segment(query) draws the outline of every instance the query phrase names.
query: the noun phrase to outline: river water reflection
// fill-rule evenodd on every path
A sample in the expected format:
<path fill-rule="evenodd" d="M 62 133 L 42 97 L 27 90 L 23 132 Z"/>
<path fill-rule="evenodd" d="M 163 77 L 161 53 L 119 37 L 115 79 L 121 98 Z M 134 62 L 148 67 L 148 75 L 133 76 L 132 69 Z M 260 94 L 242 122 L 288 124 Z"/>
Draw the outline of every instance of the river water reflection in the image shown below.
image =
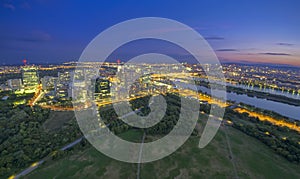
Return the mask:
<path fill-rule="evenodd" d="M 293 119 L 300 120 L 300 106 L 295 106 L 287 104 L 259 98 L 255 97 L 250 97 L 244 94 L 230 93 L 227 92 L 227 100 L 234 101 L 238 103 L 241 102 L 247 104 L 252 105 L 256 107 L 276 112 L 282 115 Z M 203 86 L 197 86 L 198 90 L 200 90 L 209 94 L 211 93 L 210 89 Z M 184 83 L 179 84 L 187 87 L 185 88 L 189 88 L 190 84 Z"/>

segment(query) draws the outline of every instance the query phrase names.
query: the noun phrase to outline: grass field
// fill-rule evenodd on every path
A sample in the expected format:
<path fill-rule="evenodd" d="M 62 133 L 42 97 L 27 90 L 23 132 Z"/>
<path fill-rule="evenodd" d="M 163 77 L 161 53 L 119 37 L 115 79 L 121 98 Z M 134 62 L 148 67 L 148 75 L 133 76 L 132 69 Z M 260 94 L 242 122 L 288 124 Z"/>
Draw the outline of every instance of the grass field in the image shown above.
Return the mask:
<path fill-rule="evenodd" d="M 212 142 L 208 146 L 203 149 L 198 149 L 197 145 L 200 139 L 196 137 L 191 137 L 180 149 L 171 155 L 161 160 L 152 163 L 142 164 L 141 174 L 142 178 L 158 178 L 156 177 L 169 178 L 235 178 L 233 163 L 235 164 L 237 172 L 239 178 L 300 178 L 300 166 L 289 162 L 285 159 L 277 155 L 266 146 L 257 140 L 246 135 L 232 128 L 226 129 L 233 154 L 233 159 L 230 159 L 229 155 L 229 151 L 224 132 L 225 132 L 224 128 L 222 128 Z"/>
<path fill-rule="evenodd" d="M 63 125 L 65 123 L 73 119 L 75 119 L 75 115 L 73 111 L 51 111 L 50 114 L 49 119 L 47 119 L 43 125 L 44 129 L 48 131 L 54 131 L 60 129 Z"/>
<path fill-rule="evenodd" d="M 128 131 L 127 131 L 118 135 L 121 138 L 128 141 L 135 142 L 140 142 L 142 138 L 143 134 L 142 130 L 137 130 L 133 129 Z"/>
<path fill-rule="evenodd" d="M 141 174 L 140 178 L 228 178 L 235 178 L 235 173 L 233 167 L 235 165 L 237 174 L 239 178 L 300 178 L 300 166 L 292 163 L 274 153 L 272 150 L 256 139 L 248 136 L 233 128 L 227 126 L 227 131 L 223 126 L 209 145 L 202 149 L 198 148 L 199 137 L 191 137 L 181 148 L 171 155 L 161 160 L 149 163 L 141 164 Z M 50 161 L 25 177 L 29 179 L 52 178 L 61 178 L 63 179 L 70 178 L 136 178 L 137 164 L 130 164 L 110 159 L 93 148 L 90 147 L 82 151 L 75 152 L 57 161 Z M 137 141 L 141 140 L 142 132 L 140 131 L 132 130 L 122 134 L 121 137 L 132 141 Z M 230 157 L 228 143 L 231 147 L 233 156 Z M 229 141 L 227 144 L 225 133 L 226 131 Z"/>

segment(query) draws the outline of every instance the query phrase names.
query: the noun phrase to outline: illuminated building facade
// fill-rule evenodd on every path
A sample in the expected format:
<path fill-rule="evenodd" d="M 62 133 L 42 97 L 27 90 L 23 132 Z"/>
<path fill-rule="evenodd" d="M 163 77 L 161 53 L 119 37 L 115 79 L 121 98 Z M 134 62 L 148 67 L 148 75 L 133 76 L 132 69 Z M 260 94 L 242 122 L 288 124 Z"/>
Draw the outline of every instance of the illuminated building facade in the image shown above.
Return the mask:
<path fill-rule="evenodd" d="M 109 80 L 107 79 L 102 78 L 98 78 L 96 79 L 95 88 L 95 99 L 98 100 L 102 100 L 107 99 L 111 97 L 111 93 L 110 88 L 111 84 Z"/>
<path fill-rule="evenodd" d="M 26 93 L 34 93 L 36 90 L 39 83 L 38 74 L 38 72 L 37 67 L 33 66 L 26 66 L 22 68 L 22 76 L 24 91 Z"/>
<path fill-rule="evenodd" d="M 70 98 L 72 93 L 71 90 L 71 80 L 73 76 L 73 72 L 69 71 L 64 71 L 66 72 L 60 72 L 58 73 L 58 77 L 57 82 L 55 86 L 56 95 L 57 97 L 62 99 L 66 99 Z"/>
<path fill-rule="evenodd" d="M 55 85 L 57 81 L 57 78 L 55 77 L 50 76 L 46 76 L 42 78 L 41 81 L 42 85 L 42 89 L 45 91 L 54 91 L 55 89 Z"/>
<path fill-rule="evenodd" d="M 7 83 L 8 87 L 12 89 L 13 90 L 20 90 L 22 87 L 22 80 L 20 79 L 11 79 L 7 80 Z"/>

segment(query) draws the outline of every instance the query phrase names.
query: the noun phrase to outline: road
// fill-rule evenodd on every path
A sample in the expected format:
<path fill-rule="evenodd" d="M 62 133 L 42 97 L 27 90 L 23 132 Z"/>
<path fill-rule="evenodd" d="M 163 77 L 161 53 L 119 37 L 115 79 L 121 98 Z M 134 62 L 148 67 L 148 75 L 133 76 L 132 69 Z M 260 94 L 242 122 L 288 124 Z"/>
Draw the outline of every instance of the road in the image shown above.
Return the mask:
<path fill-rule="evenodd" d="M 72 147 L 80 142 L 81 142 L 84 137 L 82 137 L 69 144 L 65 146 L 60 149 L 62 151 L 64 151 Z"/>
<path fill-rule="evenodd" d="M 45 158 L 39 161 L 34 163 L 29 167 L 18 174 L 16 175 L 12 175 L 14 176 L 9 177 L 9 179 L 16 179 L 26 175 L 31 172 L 37 168 L 48 159 L 50 158 L 48 157 Z M 80 137 L 80 138 L 66 145 L 59 150 L 64 151 L 66 150 L 73 147 L 75 145 L 81 142 L 84 137 Z"/>
<path fill-rule="evenodd" d="M 237 172 L 236 165 L 234 159 L 234 157 L 232 151 L 231 146 L 228 135 L 227 134 L 227 126 L 224 126 L 224 131 L 226 139 L 227 145 L 228 147 L 230 160 L 232 164 L 234 172 L 235 178 L 237 179 L 239 178 Z"/>
<path fill-rule="evenodd" d="M 32 106 L 34 106 L 37 101 L 41 99 L 41 98 L 44 94 L 44 92 L 42 92 L 42 86 L 40 85 L 38 85 L 37 90 L 34 95 L 32 99 L 29 101 L 29 105 Z"/>
<path fill-rule="evenodd" d="M 48 159 L 50 158 L 48 157 L 45 158 L 39 161 L 34 163 L 29 167 L 21 172 L 19 174 L 10 176 L 9 179 L 16 179 L 26 175 L 31 172 L 37 168 Z M 81 137 L 76 140 L 66 145 L 60 149 L 58 150 L 64 151 L 70 148 L 71 148 L 82 141 L 84 137 Z M 128 113 L 119 118 L 126 117 L 141 110 L 141 108 L 140 108 L 136 110 Z M 144 135 L 142 140 L 142 144 L 144 142 L 145 134 Z M 106 125 L 109 126 L 109 125 L 110 124 Z M 52 152 L 55 153 L 55 152 L 56 151 Z M 139 152 L 141 153 L 141 151 Z M 141 154 L 140 155 L 141 158 Z"/>
<path fill-rule="evenodd" d="M 283 126 L 296 131 L 299 132 L 300 132 L 300 126 L 297 126 L 296 123 L 291 122 L 287 121 L 284 119 L 277 119 L 268 115 L 263 114 L 258 112 L 249 110 L 249 109 L 238 107 L 233 110 L 242 114 L 243 113 L 248 113 L 250 117 L 256 117 L 260 120 L 263 121 L 267 121 L 275 125 L 279 126 Z"/>
<path fill-rule="evenodd" d="M 26 175 L 37 168 L 38 166 L 45 162 L 45 160 L 41 160 L 38 162 L 36 162 L 31 165 L 31 166 L 19 173 L 18 175 L 9 177 L 9 179 L 16 179 L 22 176 L 25 176 Z"/>
<path fill-rule="evenodd" d="M 140 177 L 140 168 L 142 155 L 143 147 L 144 142 L 146 134 L 145 133 L 144 131 L 141 143 L 141 145 L 140 149 L 138 162 L 137 167 L 137 179 L 141 178 Z"/>

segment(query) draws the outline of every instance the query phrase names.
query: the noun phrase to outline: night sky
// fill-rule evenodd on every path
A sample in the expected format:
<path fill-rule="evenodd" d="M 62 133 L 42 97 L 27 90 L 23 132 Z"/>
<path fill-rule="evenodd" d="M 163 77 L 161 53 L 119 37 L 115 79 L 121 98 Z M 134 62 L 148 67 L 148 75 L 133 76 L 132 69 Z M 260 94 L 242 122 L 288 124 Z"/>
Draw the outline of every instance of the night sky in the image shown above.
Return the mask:
<path fill-rule="evenodd" d="M 55 0 L 34 0 L 30 1 L 18 0 L 0 0 L 0 64 L 9 64 L 20 63 L 25 57 L 31 63 L 53 63 L 69 61 L 78 59 L 85 46 L 99 33 L 109 27 L 122 21 L 140 17 L 161 17 L 173 19 L 188 25 L 193 28 L 206 38 L 217 54 L 220 60 L 224 62 L 251 62 L 288 64 L 300 66 L 300 0 L 274 0 L 230 1 L 212 0 L 204 2 L 200 1 L 179 1 L 174 0 L 166 1 L 161 0 L 157 1 L 129 1 L 125 0 L 115 1 L 99 1 L 95 2 L 72 0 L 61 1 Z"/>

